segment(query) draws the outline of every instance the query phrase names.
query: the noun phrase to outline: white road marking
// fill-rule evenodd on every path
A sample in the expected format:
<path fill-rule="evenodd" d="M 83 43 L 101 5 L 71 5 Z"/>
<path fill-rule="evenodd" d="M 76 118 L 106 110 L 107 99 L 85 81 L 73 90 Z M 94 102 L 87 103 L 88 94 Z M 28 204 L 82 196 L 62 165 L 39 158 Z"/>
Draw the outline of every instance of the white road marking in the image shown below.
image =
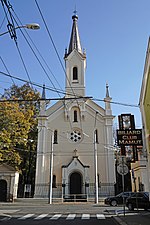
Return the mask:
<path fill-rule="evenodd" d="M 106 219 L 104 215 L 105 214 L 96 214 L 98 220 L 99 219 Z"/>
<path fill-rule="evenodd" d="M 59 219 L 62 215 L 63 214 L 56 214 L 49 219 L 51 220 L 55 220 Z"/>
<path fill-rule="evenodd" d="M 76 214 L 69 214 L 66 219 L 69 220 L 73 220 L 76 216 Z"/>
<path fill-rule="evenodd" d="M 35 215 L 36 214 L 27 214 L 23 216 L 17 219 L 22 220 L 23 220 L 31 217 Z"/>
<path fill-rule="evenodd" d="M 66 218 L 66 220 L 73 220 L 77 217 L 83 220 L 89 220 L 89 219 L 94 217 L 93 213 L 92 215 L 90 214 L 81 214 L 80 216 L 76 214 L 71 213 L 66 215 L 64 214 L 65 215 L 61 214 L 55 214 L 50 216 L 49 214 L 41 214 L 37 216 L 34 215 L 36 214 L 27 214 L 18 218 L 18 220 L 25 220 L 31 218 L 35 220 L 41 220 L 46 217 L 51 220 L 57 220 L 61 217 Z M 106 219 L 105 215 L 103 214 L 95 214 L 95 218 L 99 219 L 98 220 L 102 219 Z"/>
<path fill-rule="evenodd" d="M 40 215 L 33 219 L 38 220 L 39 220 L 44 218 L 49 214 L 42 214 Z"/>
<path fill-rule="evenodd" d="M 90 219 L 90 214 L 82 214 L 81 220 L 82 219 Z"/>
<path fill-rule="evenodd" d="M 10 214 L 14 213 L 21 210 L 18 210 L 20 209 L 16 210 L 0 210 L 0 214 Z"/>

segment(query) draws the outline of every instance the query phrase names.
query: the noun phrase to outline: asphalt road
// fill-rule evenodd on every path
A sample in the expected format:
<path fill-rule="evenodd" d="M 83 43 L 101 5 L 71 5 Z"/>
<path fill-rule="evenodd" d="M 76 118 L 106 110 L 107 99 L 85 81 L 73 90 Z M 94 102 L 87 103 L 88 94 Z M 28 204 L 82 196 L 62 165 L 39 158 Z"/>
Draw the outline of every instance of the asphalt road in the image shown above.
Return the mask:
<path fill-rule="evenodd" d="M 95 225 L 114 225 L 119 224 L 124 225 L 122 224 L 135 225 L 149 225 L 150 217 L 150 211 L 147 212 L 142 210 L 140 211 L 134 210 L 134 212 L 128 211 L 126 208 L 126 214 L 125 218 L 124 216 L 123 206 L 113 207 L 107 206 L 107 205 L 87 203 L 86 204 L 82 203 L 78 204 L 54 204 L 50 205 L 46 203 L 39 202 L 39 204 L 33 202 L 29 203 L 23 202 L 9 203 L 0 203 L 0 225 L 42 225 L 48 225 L 46 224 L 55 225 L 60 225 L 64 224 L 69 225 L 77 225 L 83 224 L 90 225 L 88 224 Z"/>
<path fill-rule="evenodd" d="M 24 219 L 16 218 L 6 218 L 6 220 L 1 220 L 0 224 L 5 225 L 44 225 L 50 224 L 48 225 L 76 225 L 74 224 L 81 225 L 79 224 L 86 225 L 116 225 L 116 221 L 111 217 L 106 217 L 102 219 L 97 219 L 96 217 L 92 216 L 85 218 L 78 216 L 77 217 L 72 219 L 68 219 L 67 214 L 66 216 L 55 219 L 50 219 L 54 217 L 48 217 L 40 219 L 36 219 L 37 217 L 28 218 Z"/>

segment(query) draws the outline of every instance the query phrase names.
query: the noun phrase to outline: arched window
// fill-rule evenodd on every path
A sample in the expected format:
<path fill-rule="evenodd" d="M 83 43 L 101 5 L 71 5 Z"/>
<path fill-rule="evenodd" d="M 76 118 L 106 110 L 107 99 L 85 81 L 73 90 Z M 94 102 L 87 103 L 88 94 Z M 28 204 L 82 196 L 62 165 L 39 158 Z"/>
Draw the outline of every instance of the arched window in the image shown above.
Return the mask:
<path fill-rule="evenodd" d="M 52 187 L 55 188 L 56 188 L 56 175 L 53 175 L 53 180 Z"/>
<path fill-rule="evenodd" d="M 78 80 L 78 71 L 77 67 L 74 67 L 73 70 L 73 80 Z"/>
<path fill-rule="evenodd" d="M 54 144 L 58 144 L 58 133 L 56 129 L 54 132 Z"/>
<path fill-rule="evenodd" d="M 78 122 L 77 117 L 77 110 L 74 110 L 74 122 Z"/>

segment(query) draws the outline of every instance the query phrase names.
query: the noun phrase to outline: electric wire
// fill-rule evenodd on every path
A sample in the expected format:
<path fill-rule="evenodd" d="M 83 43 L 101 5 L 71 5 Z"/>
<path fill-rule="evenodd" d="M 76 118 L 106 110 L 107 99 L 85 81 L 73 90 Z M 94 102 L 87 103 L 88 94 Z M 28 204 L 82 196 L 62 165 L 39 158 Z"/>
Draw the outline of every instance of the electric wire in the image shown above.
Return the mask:
<path fill-rule="evenodd" d="M 14 39 L 16 41 L 17 39 L 16 32 L 15 28 L 14 23 L 11 12 L 12 6 L 9 1 L 7 4 L 7 1 L 1 0 L 2 5 L 6 18 L 8 23 L 7 26 L 9 33 L 12 39 Z M 6 5 L 6 7 L 8 11 L 8 16 L 5 8 L 5 7 Z M 10 21 L 11 19 L 11 23 Z M 4 5 L 5 3 L 5 6 Z"/>
<path fill-rule="evenodd" d="M 40 13 L 45 25 L 51 40 L 53 44 L 53 46 L 56 52 L 60 62 L 62 66 L 65 73 L 66 74 L 65 70 L 62 63 L 56 47 L 51 35 L 48 28 L 45 20 L 38 4 L 36 0 L 35 1 L 37 6 L 40 12 Z M 135 107 L 139 107 L 139 105 L 129 104 L 117 102 L 111 101 L 112 104 L 116 104 L 126 106 Z M 10 11 L 10 8 L 14 11 L 11 5 L 8 5 L 6 1 L 5 3 L 9 11 L 12 21 L 13 21 L 13 17 Z M 6 17 L 8 21 L 9 23 L 9 21 L 6 11 L 4 7 L 3 1 L 1 0 L 4 10 Z M 97 99 L 96 98 L 92 100 L 99 101 L 103 101 L 105 100 Z M 30 78 L 29 79 L 30 81 Z M 106 100 L 105 101 L 106 103 Z"/>
<path fill-rule="evenodd" d="M 12 81 L 15 86 L 15 83 L 6 65 L 4 62 L 4 61 L 0 55 L 0 58 L 8 74 L 9 74 Z"/>
<path fill-rule="evenodd" d="M 0 29 L 1 29 L 5 21 L 6 17 L 7 16 L 5 16 L 2 21 L 1 26 L 0 24 Z"/>
<path fill-rule="evenodd" d="M 48 27 L 43 15 L 43 14 L 37 1 L 38 0 L 35 0 L 36 5 L 40 14 L 42 19 L 47 31 L 49 37 L 51 41 L 57 56 L 59 61 L 64 73 L 65 73 L 66 78 L 69 83 L 70 87 L 71 88 L 74 95 L 76 96 L 76 94 L 75 94 L 73 89 L 70 83 L 70 79 L 69 81 L 68 78 L 66 74 L 66 71 L 63 65 L 62 61 L 60 57 L 57 49 L 51 34 Z"/>
<path fill-rule="evenodd" d="M 56 100 L 54 101 L 59 100 L 65 101 L 64 100 L 64 98 L 49 98 L 43 99 L 39 98 L 41 99 L 0 99 L 0 102 L 33 102 L 37 101 L 35 102 L 42 101 L 49 101 Z M 73 99 L 74 101 L 74 98 L 66 98 L 66 100 L 72 100 Z M 82 99 L 87 97 L 79 97 L 76 99 Z"/>
<path fill-rule="evenodd" d="M 109 103 L 117 105 L 122 105 L 122 106 L 134 108 L 134 107 L 139 108 L 139 105 L 131 104 L 128 103 L 124 103 L 112 101 Z M 8 74 L 4 72 L 0 71 L 0 73 L 4 75 L 4 76 L 11 77 L 14 79 L 19 80 L 19 81 L 27 83 L 28 81 L 24 79 Z M 91 97 L 84 97 L 78 96 L 76 97 L 87 99 L 85 98 L 89 98 L 96 101 L 106 102 L 106 100 L 102 99 L 100 99 L 94 98 L 90 96 Z M 32 85 L 37 86 L 35 87 L 43 88 L 43 85 L 37 84 L 39 83 L 32 82 Z M 70 93 L 63 91 L 65 92 L 61 92 L 61 90 L 59 90 L 59 92 L 64 94 L 67 95 L 73 96 L 73 100 L 75 98 L 74 95 L 73 95 Z M 55 90 L 54 89 L 47 86 L 45 86 L 45 89 L 49 90 L 53 92 L 55 92 Z M 89 107 L 91 107 L 88 104 L 86 105 Z M 92 107 L 90 108 L 94 110 Z M 65 98 L 64 99 L 65 101 Z"/>
<path fill-rule="evenodd" d="M 9 1 L 7 4 L 7 1 L 3 1 L 1 0 L 2 4 L 5 14 L 5 15 L 7 19 L 8 24 L 7 25 L 8 30 L 11 37 L 14 41 L 18 52 L 25 71 L 29 80 L 29 82 L 31 85 L 32 87 L 30 76 L 28 72 L 27 67 L 24 60 L 18 45 L 17 40 L 16 30 L 15 27 L 13 15 L 12 16 L 11 10 L 13 10 L 13 8 L 11 4 L 10 3 Z M 9 15 L 9 18 L 8 16 L 4 6 L 4 4 L 6 5 Z M 9 19 L 10 16 L 10 20 Z M 11 20 L 11 22 L 9 21 Z"/>
<path fill-rule="evenodd" d="M 27 43 L 32 51 L 32 52 L 40 65 L 47 77 L 50 82 L 56 91 L 57 93 L 57 90 L 54 84 L 50 78 L 50 77 L 45 69 L 37 55 L 31 45 L 26 37 L 23 32 L 21 28 L 20 29 L 20 30 Z M 46 62 L 37 48 L 30 37 L 27 31 L 24 29 L 24 30 L 32 43 L 40 55 L 44 61 L 46 64 Z M 54 77 L 55 77 L 51 70 L 50 69 L 49 67 L 49 69 L 51 73 L 53 76 Z M 18 25 L 17 21 L 15 19 L 14 17 L 14 21 L 15 20 L 17 24 Z M 17 19 L 19 19 L 18 16 Z M 21 22 L 20 19 L 19 22 Z M 17 17 L 16 13 L 15 14 Z M 56 78 L 55 79 L 56 81 Z"/>
<path fill-rule="evenodd" d="M 33 90 L 33 88 L 32 84 L 28 70 L 22 55 L 17 42 L 15 40 L 16 47 L 19 54 L 21 60 L 26 73 L 29 80 L 29 82 Z"/>
<path fill-rule="evenodd" d="M 28 83 L 28 81 L 24 79 L 11 75 L 1 71 L 0 72 L 0 73 L 4 75 L 5 76 L 10 77 L 11 76 L 12 78 L 22 82 Z M 37 86 L 35 87 L 43 88 L 43 85 L 36 83 L 32 81 L 32 83 L 31 81 L 32 85 Z M 56 90 L 52 88 L 46 86 L 45 89 L 50 90 L 48 91 L 56 92 Z M 60 93 L 65 94 L 65 92 L 62 92 L 60 89 L 59 91 Z M 58 93 L 58 90 L 57 91 Z"/>
<path fill-rule="evenodd" d="M 110 102 L 111 104 L 115 104 L 129 107 L 138 107 L 139 109 L 139 105 L 135 104 L 123 103 L 113 101 L 107 101 Z M 108 100 L 96 99 L 98 98 L 93 98 L 93 100 L 100 102 L 98 101 L 108 102 L 106 101 Z"/>
<path fill-rule="evenodd" d="M 55 44 L 49 30 L 46 22 L 43 15 L 41 10 L 37 1 L 35 0 L 36 5 L 43 21 L 47 31 L 49 37 L 51 41 L 57 56 L 63 70 L 66 76 L 66 71 L 65 70 L 62 62 L 58 52 Z M 68 110 L 69 112 L 67 105 L 67 103 L 66 105 L 64 101 L 64 106 L 66 109 L 68 115 Z M 72 125 L 70 117 L 68 116 L 69 121 L 71 129 L 72 129 Z"/>
<path fill-rule="evenodd" d="M 47 31 L 49 37 L 51 41 L 57 56 L 61 66 L 64 72 L 65 76 L 67 80 L 74 95 L 75 97 L 76 95 L 70 83 L 70 81 L 67 76 L 66 71 L 64 67 L 61 59 L 58 52 L 55 44 L 51 34 L 48 27 L 43 15 L 43 14 L 37 1 L 38 0 L 35 0 L 36 5 L 43 21 Z M 81 131 L 82 129 L 82 121 L 80 117 L 80 121 Z M 80 109 L 78 101 L 77 100 L 78 108 Z"/>
<path fill-rule="evenodd" d="M 59 96 L 60 97 L 61 97 L 59 92 L 57 90 L 54 84 L 50 78 L 48 74 L 43 66 L 41 62 L 35 53 L 35 52 L 25 36 L 21 29 L 20 30 L 29 46 L 34 54 L 39 63 L 47 76 L 49 80 Z M 52 72 L 51 71 L 49 67 L 39 51 L 38 50 L 36 46 L 35 45 L 26 31 L 25 31 L 27 34 L 30 40 L 40 55 L 46 64 L 54 78 L 55 78 L 55 82 L 56 80 L 58 85 L 59 84 L 56 78 Z M 66 109 L 68 113 L 67 103 L 66 105 L 64 100 L 64 106 Z M 70 119 L 69 117 L 69 121 L 71 129 L 72 129 L 72 124 Z M 19 21 L 21 24 L 21 22 L 15 12 L 14 11 L 15 15 Z M 17 24 L 17 21 L 15 19 L 14 17 L 14 19 L 16 22 Z M 60 88 L 60 85 L 59 86 Z"/>

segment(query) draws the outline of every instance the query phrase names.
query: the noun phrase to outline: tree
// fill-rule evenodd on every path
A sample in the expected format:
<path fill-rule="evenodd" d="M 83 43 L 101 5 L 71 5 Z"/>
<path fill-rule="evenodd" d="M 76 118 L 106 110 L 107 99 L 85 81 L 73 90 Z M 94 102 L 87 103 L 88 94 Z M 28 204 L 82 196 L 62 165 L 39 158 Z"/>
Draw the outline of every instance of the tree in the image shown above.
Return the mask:
<path fill-rule="evenodd" d="M 13 166 L 20 172 L 19 187 L 19 192 L 22 193 L 22 188 L 24 184 L 30 183 L 34 188 L 34 181 L 35 167 L 36 155 L 37 133 L 37 117 L 39 110 L 38 106 L 37 101 L 40 97 L 40 93 L 32 88 L 28 83 L 20 87 L 13 85 L 8 89 L 4 93 L 1 99 L 0 106 L 0 161 L 5 162 Z"/>

